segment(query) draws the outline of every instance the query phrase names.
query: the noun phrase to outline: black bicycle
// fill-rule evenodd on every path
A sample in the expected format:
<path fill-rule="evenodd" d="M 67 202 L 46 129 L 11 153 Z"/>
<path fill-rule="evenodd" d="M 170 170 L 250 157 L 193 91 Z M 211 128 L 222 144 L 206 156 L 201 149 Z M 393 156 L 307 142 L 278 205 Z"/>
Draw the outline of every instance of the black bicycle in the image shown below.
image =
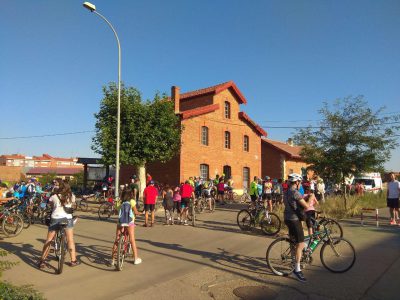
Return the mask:
<path fill-rule="evenodd" d="M 53 246 L 55 255 L 58 262 L 57 274 L 61 274 L 62 273 L 65 260 L 67 245 L 67 239 L 65 231 L 66 226 L 68 225 L 68 221 L 66 220 L 58 224 L 58 227 L 56 231 L 56 235 L 53 241 Z"/>

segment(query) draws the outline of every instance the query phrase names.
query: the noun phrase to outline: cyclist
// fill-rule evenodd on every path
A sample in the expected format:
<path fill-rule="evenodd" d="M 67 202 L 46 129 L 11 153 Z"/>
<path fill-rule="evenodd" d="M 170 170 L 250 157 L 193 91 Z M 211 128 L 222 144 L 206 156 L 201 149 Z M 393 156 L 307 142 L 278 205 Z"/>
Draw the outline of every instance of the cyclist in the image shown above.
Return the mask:
<path fill-rule="evenodd" d="M 300 282 L 306 282 L 306 279 L 301 271 L 300 264 L 303 249 L 305 245 L 304 242 L 304 234 L 302 224 L 301 222 L 304 220 L 304 208 L 308 208 L 308 205 L 303 198 L 299 191 L 301 185 L 302 179 L 301 175 L 294 173 L 289 175 L 289 180 L 288 178 L 289 186 L 288 190 L 286 193 L 284 199 L 285 208 L 284 213 L 284 221 L 288 228 L 290 238 L 294 240 L 296 244 L 295 255 L 295 267 L 294 274 Z"/>
<path fill-rule="evenodd" d="M 136 203 L 136 208 L 139 208 L 139 188 L 137 175 L 133 175 L 131 178 L 131 182 L 130 187 L 133 193 L 133 199 L 135 199 Z"/>
<path fill-rule="evenodd" d="M 143 226 L 146 227 L 150 226 L 151 228 L 154 224 L 156 199 L 158 195 L 158 191 L 156 187 L 154 186 L 155 182 L 152 180 L 150 180 L 148 185 L 145 189 L 143 193 L 144 206 L 145 216 L 145 222 Z M 148 224 L 148 217 L 149 211 L 151 214 L 151 222 L 149 226 Z"/>
<path fill-rule="evenodd" d="M 263 200 L 267 202 L 268 209 L 271 213 L 272 211 L 272 188 L 273 186 L 269 176 L 265 176 L 265 180 L 263 184 Z"/>
<path fill-rule="evenodd" d="M 226 204 L 224 202 L 225 184 L 222 177 L 220 177 L 219 182 L 217 186 L 217 195 L 218 195 L 217 199 L 220 204 L 222 205 Z"/>
<path fill-rule="evenodd" d="M 253 206 L 256 207 L 256 201 L 258 198 L 258 177 L 256 176 L 254 176 L 254 180 L 250 183 L 250 189 L 249 193 L 252 203 Z"/>
<path fill-rule="evenodd" d="M 183 184 L 180 191 L 181 193 L 181 209 L 182 207 L 181 216 L 181 224 L 186 225 L 188 225 L 187 221 L 188 211 L 190 199 L 192 197 L 193 201 L 195 198 L 194 191 L 192 186 L 190 185 L 189 180 L 185 180 L 185 184 Z"/>
<path fill-rule="evenodd" d="M 68 243 L 68 249 L 70 254 L 71 260 L 70 265 L 71 267 L 76 266 L 80 264 L 76 257 L 75 246 L 73 234 L 73 227 L 74 225 L 72 213 L 72 205 L 75 201 L 75 197 L 72 193 L 69 184 L 65 182 L 61 179 L 58 179 L 58 188 L 52 196 L 50 197 L 49 202 L 52 207 L 51 219 L 46 240 L 44 244 L 41 257 L 38 263 L 38 267 L 41 269 L 46 266 L 45 261 L 48 255 L 51 243 L 54 238 L 60 223 L 67 221 L 68 224 L 65 230 L 66 235 Z"/>
<path fill-rule="evenodd" d="M 128 230 L 129 235 L 132 249 L 133 252 L 134 264 L 137 265 L 141 263 L 142 259 L 138 257 L 138 253 L 135 240 L 134 227 L 135 229 L 135 216 L 142 214 L 137 210 L 135 201 L 132 189 L 128 188 L 124 188 L 121 194 L 121 200 L 122 202 L 119 208 L 119 214 L 116 232 L 116 236 L 114 244 L 112 250 L 112 256 L 111 266 L 115 266 L 115 257 L 120 237 L 124 230 Z"/>

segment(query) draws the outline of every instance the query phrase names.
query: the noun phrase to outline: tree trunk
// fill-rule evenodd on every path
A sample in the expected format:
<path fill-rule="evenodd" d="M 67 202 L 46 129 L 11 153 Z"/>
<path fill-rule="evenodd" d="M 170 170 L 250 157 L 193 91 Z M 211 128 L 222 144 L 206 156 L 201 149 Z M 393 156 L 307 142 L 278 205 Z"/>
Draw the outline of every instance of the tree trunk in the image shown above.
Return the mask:
<path fill-rule="evenodd" d="M 343 192 L 344 198 L 344 203 L 345 209 L 347 212 L 347 199 L 348 201 L 347 192 L 347 186 L 345 181 L 343 178 L 342 182 L 344 183 L 342 183 L 344 186 L 344 194 Z"/>
<path fill-rule="evenodd" d="M 139 180 L 139 198 L 142 199 L 143 197 L 143 192 L 146 187 L 146 171 L 145 164 L 141 165 L 143 166 L 138 166 L 137 171 L 138 176 Z"/>

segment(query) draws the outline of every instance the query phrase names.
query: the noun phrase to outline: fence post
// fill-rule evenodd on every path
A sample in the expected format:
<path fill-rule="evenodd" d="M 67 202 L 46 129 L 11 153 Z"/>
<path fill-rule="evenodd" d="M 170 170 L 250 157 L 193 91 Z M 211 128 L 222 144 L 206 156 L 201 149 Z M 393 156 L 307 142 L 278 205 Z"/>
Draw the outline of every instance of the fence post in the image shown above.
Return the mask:
<path fill-rule="evenodd" d="M 380 209 L 376 208 L 376 227 L 379 227 L 379 221 L 378 217 L 379 215 L 379 210 Z"/>
<path fill-rule="evenodd" d="M 363 211 L 361 211 L 361 226 L 364 226 L 363 213 Z"/>

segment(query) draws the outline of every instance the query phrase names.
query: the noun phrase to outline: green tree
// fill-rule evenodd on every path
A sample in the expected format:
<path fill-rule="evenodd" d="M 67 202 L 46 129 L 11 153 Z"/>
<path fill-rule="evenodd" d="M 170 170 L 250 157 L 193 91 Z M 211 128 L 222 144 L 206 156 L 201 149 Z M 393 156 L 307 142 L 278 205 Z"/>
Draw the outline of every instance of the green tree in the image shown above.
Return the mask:
<path fill-rule="evenodd" d="M 142 101 L 140 92 L 136 89 L 122 85 L 121 92 L 121 123 L 120 146 L 120 163 L 138 166 L 143 166 L 147 163 L 156 161 L 165 162 L 171 159 L 180 149 L 180 138 L 182 129 L 180 123 L 179 116 L 175 115 L 174 110 L 174 104 L 167 99 L 166 95 L 156 94 L 153 100 Z M 96 122 L 95 128 L 96 132 L 93 139 L 92 148 L 95 152 L 101 155 L 103 164 L 115 165 L 116 147 L 117 111 L 117 87 L 115 83 L 111 83 L 108 87 L 103 87 L 104 98 L 102 99 L 99 112 L 95 114 Z"/>
<path fill-rule="evenodd" d="M 304 129 L 299 129 L 294 137 L 295 142 L 302 147 L 301 155 L 315 172 L 332 182 L 346 183 L 344 179 L 368 171 L 379 171 L 383 169 L 383 165 L 390 157 L 390 151 L 397 146 L 397 134 L 399 130 L 399 115 L 382 114 L 384 108 L 373 111 L 362 96 L 337 99 L 331 108 L 326 102 L 319 111 L 322 118 L 318 126 L 310 126 Z M 344 195 L 346 200 L 346 191 Z"/>

